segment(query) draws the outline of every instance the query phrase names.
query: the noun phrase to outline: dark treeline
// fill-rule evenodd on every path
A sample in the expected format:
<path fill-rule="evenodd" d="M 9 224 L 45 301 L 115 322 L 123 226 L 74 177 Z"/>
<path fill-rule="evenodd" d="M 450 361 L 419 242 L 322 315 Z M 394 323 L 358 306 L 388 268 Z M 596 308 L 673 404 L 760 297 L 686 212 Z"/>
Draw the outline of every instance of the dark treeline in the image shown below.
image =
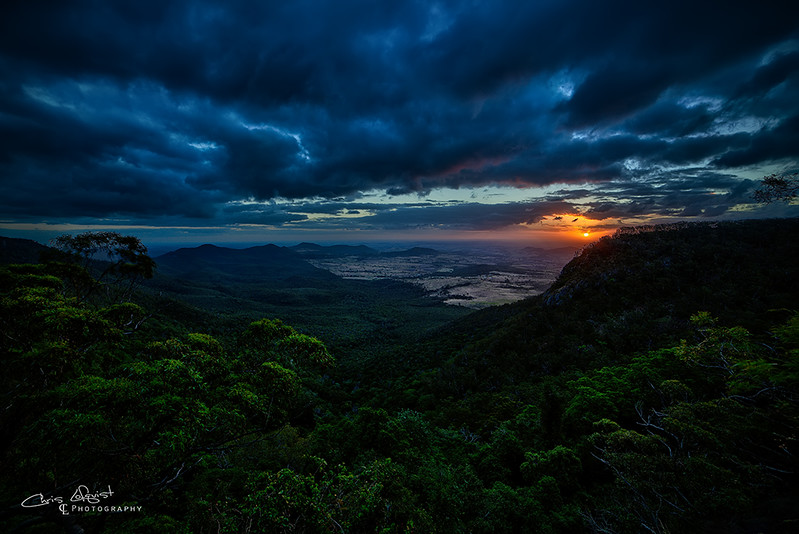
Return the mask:
<path fill-rule="evenodd" d="M 621 232 L 584 248 L 547 292 L 522 302 L 453 316 L 413 295 L 375 304 L 380 287 L 366 285 L 349 305 L 342 300 L 343 284 L 325 300 L 310 269 L 302 280 L 302 302 L 284 308 L 303 320 L 302 305 L 329 321 L 319 332 L 277 314 L 255 317 L 262 309 L 251 294 L 258 277 L 237 288 L 221 270 L 194 273 L 195 280 L 157 277 L 141 286 L 153 268 L 137 240 L 112 234 L 57 241 L 62 251 L 37 264 L 19 247 L 0 270 L 0 351 L 2 374 L 0 526 L 6 532 L 197 532 L 791 532 L 799 528 L 799 459 L 799 286 L 796 267 L 798 219 L 653 227 Z M 74 511 L 75 495 L 91 494 L 99 509 Z M 286 280 L 262 293 L 267 298 L 297 289 Z M 230 311 L 197 306 L 225 294 Z M 180 291 L 164 296 L 165 287 L 180 280 Z M 358 299 L 373 302 L 366 316 Z M 410 325 L 400 325 L 405 315 L 417 317 Z"/>

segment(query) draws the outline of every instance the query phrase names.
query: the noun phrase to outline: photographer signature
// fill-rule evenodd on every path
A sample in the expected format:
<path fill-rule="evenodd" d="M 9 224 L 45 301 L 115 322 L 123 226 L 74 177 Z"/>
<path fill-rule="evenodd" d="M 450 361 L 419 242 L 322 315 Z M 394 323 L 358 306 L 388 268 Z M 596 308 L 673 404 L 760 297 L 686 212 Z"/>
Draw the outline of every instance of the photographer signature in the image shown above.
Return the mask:
<path fill-rule="evenodd" d="M 91 492 L 86 485 L 79 485 L 75 491 L 69 501 L 74 503 L 81 502 L 92 504 L 98 504 L 104 499 L 111 497 L 114 493 L 109 485 L 107 491 Z M 53 496 L 45 497 L 43 493 L 38 493 L 30 496 L 21 502 L 21 506 L 25 508 L 32 508 L 54 504 L 64 504 L 64 498 L 60 496 Z"/>

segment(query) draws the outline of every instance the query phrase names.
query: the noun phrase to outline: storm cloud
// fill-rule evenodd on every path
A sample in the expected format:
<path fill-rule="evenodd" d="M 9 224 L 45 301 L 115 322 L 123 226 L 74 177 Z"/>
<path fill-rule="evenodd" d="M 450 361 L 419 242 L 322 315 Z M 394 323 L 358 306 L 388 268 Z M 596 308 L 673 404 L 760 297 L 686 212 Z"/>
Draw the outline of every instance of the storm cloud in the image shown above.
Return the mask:
<path fill-rule="evenodd" d="M 133 1 L 82 1 L 9 3 L 0 19 L 0 218 L 13 221 L 119 217 L 144 221 L 165 216 L 175 221 L 281 225 L 304 223 L 310 213 L 370 214 L 357 220 L 375 227 L 439 225 L 488 229 L 536 222 L 551 213 L 580 213 L 600 221 L 648 214 L 679 217 L 717 216 L 750 199 L 753 176 L 799 168 L 799 8 L 780 2 L 593 2 L 585 0 L 529 2 L 393 1 Z M 425 206 L 393 203 L 390 198 L 490 185 L 519 191 L 520 200 L 501 205 L 470 203 Z M 534 192 L 555 183 L 572 188 L 558 196 Z M 384 195 L 383 204 L 357 204 L 366 195 Z"/>

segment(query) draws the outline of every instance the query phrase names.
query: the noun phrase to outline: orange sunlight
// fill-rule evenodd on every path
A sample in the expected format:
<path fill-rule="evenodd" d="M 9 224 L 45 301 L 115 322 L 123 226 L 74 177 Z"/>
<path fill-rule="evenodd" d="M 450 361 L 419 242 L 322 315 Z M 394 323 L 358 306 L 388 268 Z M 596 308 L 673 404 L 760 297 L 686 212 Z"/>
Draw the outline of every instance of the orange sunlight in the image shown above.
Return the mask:
<path fill-rule="evenodd" d="M 611 232 L 603 227 L 597 228 L 593 226 L 597 221 L 587 218 L 579 213 L 554 213 L 540 220 L 538 228 L 547 231 L 552 239 L 557 239 L 581 246 L 585 244 L 587 240 L 595 240 Z"/>

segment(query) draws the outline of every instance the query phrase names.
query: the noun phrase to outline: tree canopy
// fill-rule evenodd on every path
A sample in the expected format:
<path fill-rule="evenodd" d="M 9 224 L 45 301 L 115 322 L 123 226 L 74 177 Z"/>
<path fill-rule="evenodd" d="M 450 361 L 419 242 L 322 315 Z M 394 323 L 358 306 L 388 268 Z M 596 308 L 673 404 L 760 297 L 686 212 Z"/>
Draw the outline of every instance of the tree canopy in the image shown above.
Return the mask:
<path fill-rule="evenodd" d="M 115 237 L 67 239 L 64 246 L 83 261 L 0 266 L 0 394 L 4 402 L 0 417 L 0 530 L 11 532 L 217 533 L 274 532 L 651 532 L 790 531 L 799 519 L 794 505 L 799 497 L 799 313 L 790 307 L 797 296 L 795 262 L 785 259 L 759 264 L 796 246 L 774 240 L 785 231 L 751 223 L 741 227 L 648 229 L 622 233 L 590 247 L 566 269 L 548 294 L 516 305 L 475 314 L 428 337 L 401 343 L 394 352 L 337 365 L 352 354 L 330 350 L 326 344 L 275 317 L 230 320 L 212 336 L 187 316 L 169 317 L 145 308 L 148 300 L 113 300 L 75 290 L 76 280 L 99 280 L 108 264 L 95 264 L 104 246 L 134 248 L 126 263 L 143 262 L 135 276 L 146 276 L 145 249 Z M 748 310 L 730 311 L 744 302 Z"/>
<path fill-rule="evenodd" d="M 87 232 L 76 235 L 65 234 L 54 239 L 51 244 L 60 254 L 52 253 L 44 259 L 76 265 L 82 268 L 65 271 L 72 283 L 72 287 L 79 299 L 87 298 L 100 288 L 105 289 L 106 296 L 115 301 L 122 301 L 129 297 L 138 280 L 152 278 L 156 266 L 155 262 L 147 253 L 147 249 L 138 238 L 105 231 L 106 232 Z M 91 279 L 86 273 L 92 274 Z"/>

